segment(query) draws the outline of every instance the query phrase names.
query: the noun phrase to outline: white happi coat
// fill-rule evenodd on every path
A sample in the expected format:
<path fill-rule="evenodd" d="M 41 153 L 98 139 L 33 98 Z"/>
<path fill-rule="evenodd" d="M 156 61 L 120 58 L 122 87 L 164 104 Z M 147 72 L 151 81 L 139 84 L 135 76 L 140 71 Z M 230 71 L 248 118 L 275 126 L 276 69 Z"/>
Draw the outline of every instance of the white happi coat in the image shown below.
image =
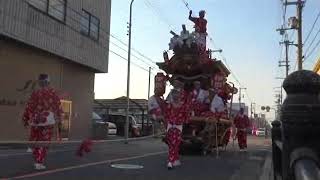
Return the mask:
<path fill-rule="evenodd" d="M 207 103 L 207 101 L 209 96 L 209 92 L 205 90 L 201 89 L 200 89 L 198 93 L 195 89 L 194 93 L 196 94 L 196 101 L 203 104 L 206 103 Z"/>
<path fill-rule="evenodd" d="M 217 95 L 215 95 L 211 103 L 210 110 L 213 112 L 223 112 L 225 110 L 225 106 L 223 101 L 221 97 Z"/>

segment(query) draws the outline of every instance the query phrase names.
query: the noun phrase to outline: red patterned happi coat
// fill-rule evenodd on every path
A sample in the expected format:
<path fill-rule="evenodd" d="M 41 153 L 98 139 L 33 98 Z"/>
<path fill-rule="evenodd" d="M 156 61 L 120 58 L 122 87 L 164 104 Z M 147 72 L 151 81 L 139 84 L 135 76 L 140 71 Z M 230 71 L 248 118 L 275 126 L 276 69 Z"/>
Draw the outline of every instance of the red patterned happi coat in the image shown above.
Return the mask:
<path fill-rule="evenodd" d="M 49 87 L 45 87 L 47 88 L 42 88 L 33 92 L 29 100 L 28 100 L 26 108 L 23 117 L 23 121 L 25 126 L 44 126 L 46 125 L 47 117 L 49 116 L 49 112 L 53 112 L 55 120 L 60 120 L 61 118 L 62 110 L 60 106 L 61 104 L 60 99 L 56 92 L 53 88 Z"/>
<path fill-rule="evenodd" d="M 42 88 L 33 92 L 29 100 L 28 100 L 26 108 L 23 116 L 23 120 L 24 126 L 31 126 L 30 136 L 29 140 L 36 141 L 50 141 L 52 136 L 53 131 L 53 126 L 56 121 L 61 119 L 62 110 L 60 106 L 60 99 L 54 89 L 49 87 L 45 87 L 47 88 Z M 44 163 L 45 158 L 47 154 L 48 147 L 44 145 L 34 146 L 33 151 L 34 159 L 36 163 Z M 49 123 L 48 117 L 50 116 L 54 116 L 50 118 L 55 120 L 50 122 Z"/>
<path fill-rule="evenodd" d="M 239 114 L 235 117 L 234 122 L 235 126 L 237 129 L 237 135 L 239 147 L 241 149 L 247 148 L 247 134 L 246 129 L 250 126 L 250 122 L 248 116 L 244 115 L 241 115 Z"/>
<path fill-rule="evenodd" d="M 185 91 L 183 91 L 180 96 L 180 101 L 182 101 L 181 105 L 179 107 L 175 107 L 172 103 L 172 102 L 167 103 L 163 109 L 164 109 L 164 115 L 166 122 L 167 130 L 166 137 L 166 141 L 169 147 L 168 162 L 173 163 L 178 160 L 179 160 L 179 150 L 182 138 L 181 136 L 182 134 L 182 127 L 184 123 L 188 123 L 189 120 L 191 115 L 192 98 L 192 94 L 189 93 Z"/>

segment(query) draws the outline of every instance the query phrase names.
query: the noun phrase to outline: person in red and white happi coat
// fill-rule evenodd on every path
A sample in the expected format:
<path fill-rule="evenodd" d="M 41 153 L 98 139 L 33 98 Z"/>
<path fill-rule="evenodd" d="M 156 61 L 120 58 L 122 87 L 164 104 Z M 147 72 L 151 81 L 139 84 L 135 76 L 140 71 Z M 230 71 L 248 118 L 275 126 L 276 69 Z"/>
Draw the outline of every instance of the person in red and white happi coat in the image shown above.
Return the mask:
<path fill-rule="evenodd" d="M 234 124 L 237 129 L 237 135 L 236 135 L 238 139 L 238 143 L 239 145 L 240 151 L 245 151 L 247 147 L 247 128 L 249 127 L 250 123 L 248 116 L 244 114 L 244 108 L 240 108 L 240 111 L 236 116 L 234 120 Z"/>
<path fill-rule="evenodd" d="M 162 109 L 164 105 L 165 102 L 162 96 L 162 93 L 158 91 L 160 90 L 155 89 L 154 95 L 149 98 L 148 103 L 148 112 L 151 118 L 153 123 L 154 133 L 155 134 L 158 136 L 160 132 L 159 133 L 161 126 L 161 121 L 163 121 L 163 114 Z"/>
<path fill-rule="evenodd" d="M 183 90 L 179 89 L 172 89 L 171 94 L 172 98 L 170 102 L 167 102 L 164 108 L 164 115 L 166 122 L 167 126 L 166 139 L 167 145 L 168 143 L 169 151 L 168 163 L 167 165 L 168 169 L 172 169 L 173 167 L 181 165 L 179 154 L 180 145 L 182 140 L 182 134 L 183 124 L 187 122 L 190 117 L 191 111 L 191 93 L 189 93 Z"/>
<path fill-rule="evenodd" d="M 196 81 L 192 84 L 194 85 L 193 96 L 193 104 L 195 116 L 197 116 L 201 114 L 203 112 L 208 110 L 209 108 L 210 101 L 209 96 L 209 91 L 207 91 L 201 88 L 201 84 L 200 81 Z"/>
<path fill-rule="evenodd" d="M 203 11 L 203 10 L 199 12 L 199 17 L 192 17 L 192 12 L 190 9 L 189 16 L 189 20 L 195 23 L 196 40 L 200 50 L 204 52 L 206 49 L 206 45 L 207 27 L 207 20 L 203 17 L 205 17 L 205 11 Z"/>
<path fill-rule="evenodd" d="M 226 109 L 226 105 L 225 105 L 223 100 L 219 95 L 217 90 L 210 89 L 210 99 L 212 99 L 210 105 L 210 110 L 201 113 L 201 116 L 208 117 L 213 117 L 213 116 L 218 118 L 222 117 L 226 117 L 227 115 Z"/>
<path fill-rule="evenodd" d="M 184 83 L 176 79 L 174 79 L 172 84 L 173 88 L 169 93 L 165 100 L 168 102 L 172 102 L 173 101 L 172 98 L 172 91 L 175 90 L 183 90 L 185 85 Z"/>
<path fill-rule="evenodd" d="M 49 76 L 46 74 L 40 74 L 38 80 L 40 89 L 34 91 L 31 96 L 27 103 L 25 111 L 23 117 L 23 122 L 25 127 L 31 126 L 31 130 L 30 139 L 37 141 L 50 141 L 52 136 L 53 130 L 55 125 L 61 118 L 62 110 L 60 106 L 60 99 L 56 92 L 53 88 L 49 86 L 50 82 Z M 33 148 L 33 154 L 35 163 L 34 165 L 37 170 L 45 169 L 44 162 L 48 151 L 48 147 L 44 145 L 35 145 Z"/>

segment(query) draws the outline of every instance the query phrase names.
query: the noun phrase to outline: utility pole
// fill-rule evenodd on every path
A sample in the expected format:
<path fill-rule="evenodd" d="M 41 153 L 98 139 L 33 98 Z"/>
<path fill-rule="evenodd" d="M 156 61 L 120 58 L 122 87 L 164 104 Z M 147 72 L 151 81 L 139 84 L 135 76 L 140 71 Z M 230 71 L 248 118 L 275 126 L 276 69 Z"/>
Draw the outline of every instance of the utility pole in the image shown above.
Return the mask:
<path fill-rule="evenodd" d="M 303 61 L 301 60 L 303 59 L 302 54 L 303 53 L 302 50 L 303 45 L 302 42 L 302 11 L 305 1 L 299 0 L 295 2 L 287 2 L 287 0 L 284 4 L 285 6 L 292 5 L 296 5 L 297 7 L 297 13 L 296 17 L 293 17 L 289 18 L 290 24 L 291 24 L 291 28 L 289 29 L 296 29 L 298 32 L 298 44 L 297 42 L 298 52 L 297 60 L 298 64 L 298 70 L 302 70 L 303 67 L 302 66 Z M 280 29 L 280 34 L 282 34 L 283 35 L 285 30 L 289 30 L 287 29 Z"/>
<path fill-rule="evenodd" d="M 285 36 L 285 40 L 282 42 L 279 43 L 281 44 L 285 44 L 285 53 L 286 51 L 285 57 L 285 61 L 281 61 L 280 59 L 279 63 L 279 67 L 285 66 L 286 68 L 286 78 L 289 74 L 289 56 L 288 58 L 289 46 L 294 44 L 292 43 L 294 42 L 292 42 L 288 40 L 288 36 L 286 32 Z M 285 63 L 284 65 L 280 63 Z"/>
<path fill-rule="evenodd" d="M 302 46 L 303 48 L 302 41 L 302 10 L 304 3 L 302 0 L 298 0 L 297 8 L 298 24 L 298 70 L 302 70 L 302 61 L 303 63 L 302 58 L 303 58 L 302 55 Z"/>
<path fill-rule="evenodd" d="M 283 98 L 283 90 L 282 92 L 283 86 L 280 87 L 275 87 L 272 89 L 281 89 L 278 91 L 279 95 L 278 93 L 279 97 L 280 105 L 282 104 Z"/>
<path fill-rule="evenodd" d="M 283 81 L 281 84 L 281 87 L 277 87 L 273 89 L 280 88 L 280 103 L 282 106 L 283 98 Z M 275 79 L 279 79 L 283 80 L 286 78 L 278 77 Z"/>
<path fill-rule="evenodd" d="M 241 107 L 241 100 L 242 96 L 241 92 L 242 90 L 246 90 L 248 88 L 241 88 L 240 86 L 239 91 L 239 111 Z"/>
<path fill-rule="evenodd" d="M 255 107 L 256 103 L 251 103 L 251 118 L 255 117 L 253 116 L 255 113 Z"/>
<path fill-rule="evenodd" d="M 150 92 L 151 78 L 151 67 L 149 67 L 149 71 L 148 86 L 148 99 L 147 97 L 148 101 L 150 97 Z M 150 119 L 148 115 L 147 122 L 147 133 L 149 130 L 149 123 Z M 154 134 L 154 127 L 153 129 L 153 136 Z M 149 108 L 148 111 L 149 113 Z"/>
<path fill-rule="evenodd" d="M 275 96 L 276 97 L 276 101 L 275 102 L 277 106 L 277 112 L 279 113 L 280 112 L 281 104 L 280 105 L 281 99 L 281 95 L 279 91 Z"/>
<path fill-rule="evenodd" d="M 150 97 L 150 93 L 151 79 L 151 67 L 149 67 L 149 73 L 148 86 L 148 100 Z"/>
<path fill-rule="evenodd" d="M 127 105 L 126 114 L 125 131 L 125 144 L 129 143 L 128 142 L 129 128 L 129 115 L 130 97 L 130 69 L 131 51 L 131 37 L 132 19 L 132 7 L 134 0 L 131 0 L 130 7 L 130 12 L 128 28 L 129 28 L 128 33 L 129 38 L 128 49 L 128 62 L 127 79 Z"/>

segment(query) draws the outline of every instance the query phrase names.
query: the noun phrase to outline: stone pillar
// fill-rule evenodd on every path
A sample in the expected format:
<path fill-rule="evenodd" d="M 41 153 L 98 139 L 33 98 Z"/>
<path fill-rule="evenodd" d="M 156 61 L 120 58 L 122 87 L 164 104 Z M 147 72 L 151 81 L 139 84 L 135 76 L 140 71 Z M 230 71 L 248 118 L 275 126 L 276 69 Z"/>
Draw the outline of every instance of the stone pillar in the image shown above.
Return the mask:
<path fill-rule="evenodd" d="M 320 102 L 319 98 L 320 86 L 320 76 L 313 72 L 312 71 L 302 70 L 293 73 L 286 78 L 283 84 L 283 86 L 287 94 L 287 96 L 281 108 L 280 120 L 281 120 L 283 150 L 282 153 L 282 175 L 284 180 L 289 180 L 293 179 L 293 166 L 296 161 L 302 158 L 310 158 L 314 159 L 319 157 L 320 147 Z"/>

